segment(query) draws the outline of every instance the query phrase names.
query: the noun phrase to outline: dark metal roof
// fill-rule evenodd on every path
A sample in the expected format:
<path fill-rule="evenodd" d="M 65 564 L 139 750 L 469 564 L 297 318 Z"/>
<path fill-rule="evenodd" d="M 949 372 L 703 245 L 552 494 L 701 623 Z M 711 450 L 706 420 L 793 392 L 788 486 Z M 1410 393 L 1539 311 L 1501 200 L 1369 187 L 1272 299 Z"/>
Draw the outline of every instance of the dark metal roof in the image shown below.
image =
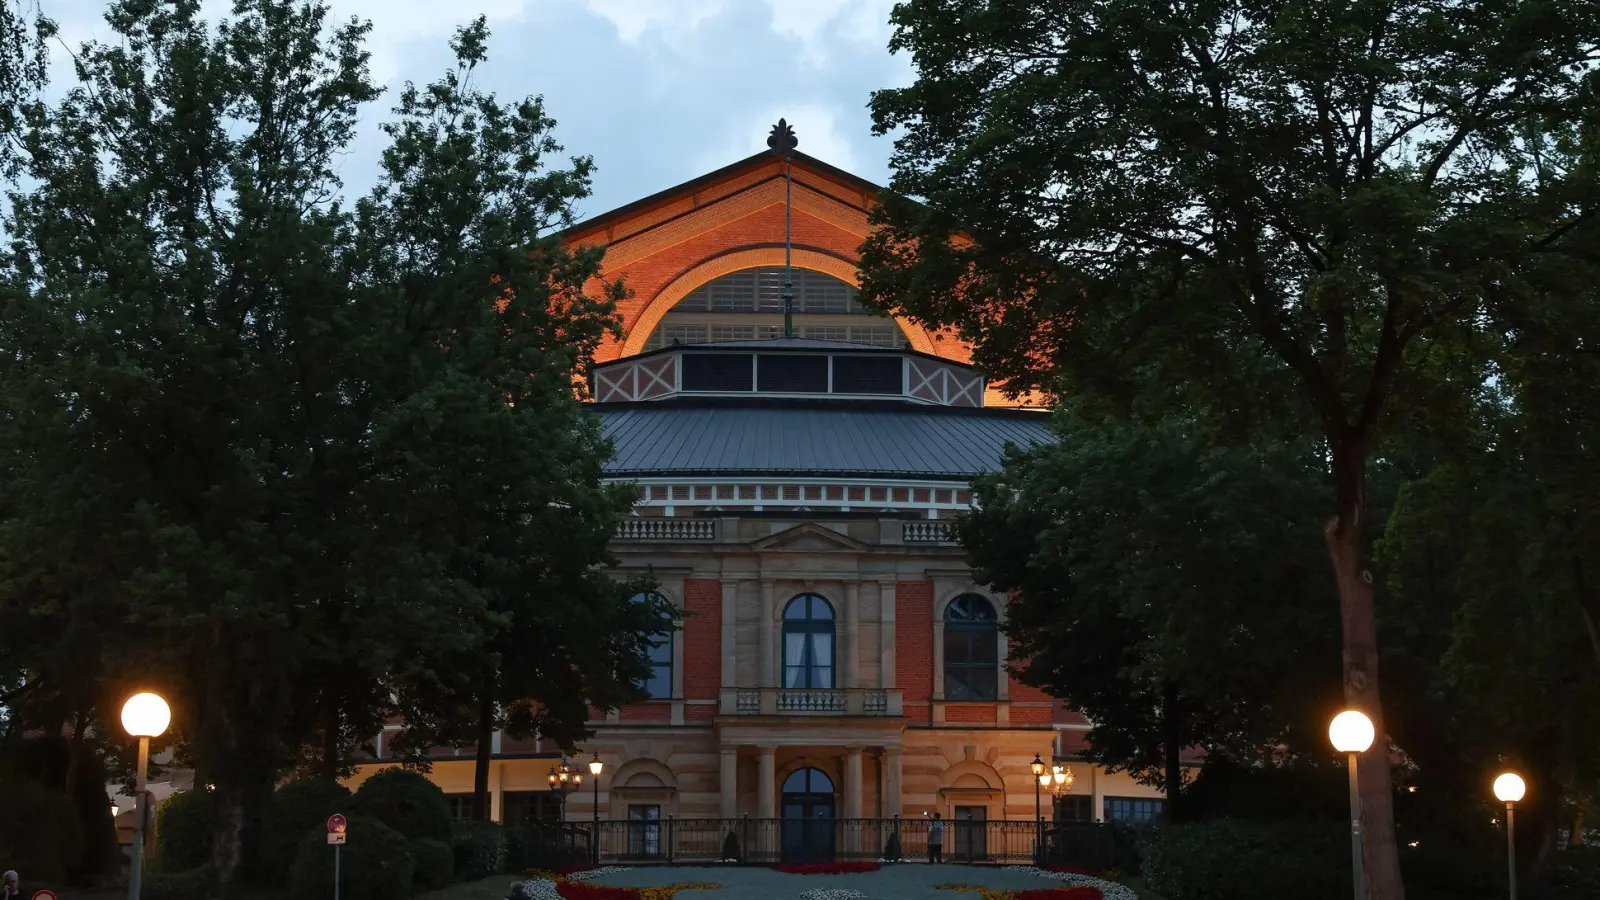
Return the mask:
<path fill-rule="evenodd" d="M 896 403 L 776 403 L 769 399 L 759 404 L 710 401 L 597 404 L 604 431 L 614 444 L 614 457 L 605 468 L 610 477 L 741 475 L 855 477 L 887 476 L 906 479 L 965 480 L 998 468 L 1007 443 L 1025 446 L 1055 441 L 1044 414 L 1030 411 L 909 406 Z"/>

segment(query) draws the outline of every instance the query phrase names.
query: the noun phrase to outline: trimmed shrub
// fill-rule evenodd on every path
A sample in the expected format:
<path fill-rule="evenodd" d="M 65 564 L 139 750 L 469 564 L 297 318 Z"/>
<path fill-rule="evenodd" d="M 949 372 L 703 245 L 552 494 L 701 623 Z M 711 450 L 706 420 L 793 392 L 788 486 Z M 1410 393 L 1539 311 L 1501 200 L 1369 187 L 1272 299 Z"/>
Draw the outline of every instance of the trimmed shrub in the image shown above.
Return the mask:
<path fill-rule="evenodd" d="M 720 860 L 737 860 L 741 858 L 739 841 L 735 832 L 729 831 L 723 840 L 720 855 Z"/>
<path fill-rule="evenodd" d="M 887 840 L 883 852 L 883 858 L 892 862 L 899 862 L 903 857 L 903 851 L 900 836 L 898 832 L 894 832 Z"/>
<path fill-rule="evenodd" d="M 499 824 L 488 821 L 473 820 L 454 823 L 453 832 L 455 878 L 461 881 L 475 881 L 509 871 L 509 844 L 507 834 Z"/>
<path fill-rule="evenodd" d="M 195 790 L 171 794 L 157 806 L 155 821 L 155 857 L 153 870 L 168 873 L 187 873 L 211 862 L 214 830 L 214 799 L 210 791 Z"/>
<path fill-rule="evenodd" d="M 1351 877 L 1345 831 L 1338 825 L 1254 824 L 1229 819 L 1157 828 L 1148 835 L 1143 851 L 1143 878 L 1152 891 L 1169 900 L 1279 900 L 1293 896 L 1297 900 L 1341 900 L 1348 895 Z"/>
<path fill-rule="evenodd" d="M 1535 885 L 1531 896 L 1537 900 L 1576 900 L 1600 896 L 1600 847 L 1581 845 L 1553 854 Z"/>
<path fill-rule="evenodd" d="M 442 790 L 421 774 L 401 768 L 391 768 L 378 772 L 360 786 L 351 802 L 353 811 L 364 816 L 377 818 L 409 839 L 434 839 L 448 844 L 452 838 L 452 823 L 448 803 Z"/>
<path fill-rule="evenodd" d="M 15 865 L 30 882 L 61 883 L 81 857 L 84 843 L 83 826 L 72 801 L 64 792 L 52 790 L 35 781 L 0 781 L 0 841 L 0 860 L 6 860 L 6 868 Z"/>
<path fill-rule="evenodd" d="M 174 873 L 156 872 L 143 875 L 141 897 L 145 900 L 211 900 L 218 895 L 215 871 L 209 865 L 187 871 Z"/>
<path fill-rule="evenodd" d="M 430 890 L 445 887 L 451 882 L 454 866 L 454 852 L 451 846 L 441 841 L 430 839 L 419 839 L 409 842 L 409 850 L 415 864 L 413 880 L 416 887 Z"/>
<path fill-rule="evenodd" d="M 412 888 L 415 865 L 407 840 L 401 833 L 371 816 L 351 816 L 349 823 L 347 843 L 341 851 L 341 900 L 395 900 L 409 894 Z M 298 900 L 331 900 L 333 893 L 333 848 L 327 845 L 326 828 L 318 825 L 301 839 L 291 878 L 291 894 Z"/>
<path fill-rule="evenodd" d="M 326 820 L 335 813 L 348 813 L 351 802 L 351 792 L 332 778 L 303 778 L 284 784 L 274 792 L 266 814 L 262 839 L 262 869 L 268 882 L 274 885 L 287 884 L 301 840 L 307 832 L 317 827 L 325 828 Z"/>

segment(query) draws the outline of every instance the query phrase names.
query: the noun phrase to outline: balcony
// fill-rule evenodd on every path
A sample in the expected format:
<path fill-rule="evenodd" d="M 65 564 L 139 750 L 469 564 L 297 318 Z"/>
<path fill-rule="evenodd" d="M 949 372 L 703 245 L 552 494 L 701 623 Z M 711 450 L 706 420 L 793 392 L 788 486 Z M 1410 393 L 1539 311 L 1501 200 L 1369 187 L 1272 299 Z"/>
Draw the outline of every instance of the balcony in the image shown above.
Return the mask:
<path fill-rule="evenodd" d="M 835 689 L 831 690 L 760 688 L 756 689 L 723 689 L 719 704 L 719 714 L 749 716 L 899 716 L 903 714 L 901 692 L 895 689 Z"/>
<path fill-rule="evenodd" d="M 932 543 L 939 544 L 954 543 L 956 539 L 953 529 L 949 523 L 940 521 L 918 521 L 902 523 L 902 540 L 906 543 Z"/>
<path fill-rule="evenodd" d="M 617 540 L 662 541 L 715 541 L 717 534 L 717 521 L 712 519 L 689 519 L 646 517 L 625 519 L 618 528 L 615 536 Z"/>

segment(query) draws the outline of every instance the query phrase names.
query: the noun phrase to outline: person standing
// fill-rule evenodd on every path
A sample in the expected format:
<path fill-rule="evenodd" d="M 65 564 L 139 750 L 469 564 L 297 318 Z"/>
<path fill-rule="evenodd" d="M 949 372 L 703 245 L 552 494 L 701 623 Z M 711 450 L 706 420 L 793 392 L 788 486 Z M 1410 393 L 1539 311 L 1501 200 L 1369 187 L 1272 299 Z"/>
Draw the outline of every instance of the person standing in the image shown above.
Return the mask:
<path fill-rule="evenodd" d="M 942 848 L 944 832 L 944 824 L 940 813 L 935 812 L 929 829 L 928 840 L 929 863 L 942 863 Z"/>

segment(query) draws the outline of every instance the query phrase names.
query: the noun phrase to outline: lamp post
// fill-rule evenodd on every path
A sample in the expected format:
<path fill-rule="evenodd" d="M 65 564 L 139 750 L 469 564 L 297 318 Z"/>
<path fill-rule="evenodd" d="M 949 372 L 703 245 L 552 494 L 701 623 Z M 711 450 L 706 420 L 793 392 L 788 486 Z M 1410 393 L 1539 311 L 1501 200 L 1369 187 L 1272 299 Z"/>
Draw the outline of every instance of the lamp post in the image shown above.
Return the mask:
<path fill-rule="evenodd" d="M 592 850 L 593 864 L 599 866 L 599 842 L 600 812 L 598 792 L 599 782 L 604 766 L 596 751 L 588 765 L 592 777 L 593 795 L 593 825 Z"/>
<path fill-rule="evenodd" d="M 121 711 L 121 720 L 126 732 L 139 739 L 135 786 L 136 812 L 134 846 L 128 890 L 129 900 L 139 900 L 141 892 L 142 866 L 148 809 L 146 786 L 150 738 L 159 736 L 165 732 L 170 724 L 171 712 L 165 700 L 153 693 L 142 692 L 128 698 Z"/>
<path fill-rule="evenodd" d="M 1035 865 L 1043 865 L 1043 824 L 1039 778 L 1044 775 L 1046 767 L 1041 758 L 1037 752 L 1030 766 L 1035 782 L 1036 818 Z"/>
<path fill-rule="evenodd" d="M 1329 738 L 1336 750 L 1347 754 L 1348 758 L 1354 900 L 1364 900 L 1365 894 L 1363 849 L 1361 839 L 1361 808 L 1358 787 L 1358 756 L 1371 747 L 1375 737 L 1375 729 L 1370 719 L 1360 711 L 1346 710 L 1335 717 L 1329 725 Z"/>
<path fill-rule="evenodd" d="M 1514 832 L 1514 804 L 1524 799 L 1526 788 L 1524 780 L 1515 773 L 1507 772 L 1498 776 L 1493 784 L 1493 791 L 1497 799 L 1506 804 L 1507 816 L 1508 875 L 1510 900 L 1516 900 L 1517 892 L 1517 877 L 1515 859 Z"/>

